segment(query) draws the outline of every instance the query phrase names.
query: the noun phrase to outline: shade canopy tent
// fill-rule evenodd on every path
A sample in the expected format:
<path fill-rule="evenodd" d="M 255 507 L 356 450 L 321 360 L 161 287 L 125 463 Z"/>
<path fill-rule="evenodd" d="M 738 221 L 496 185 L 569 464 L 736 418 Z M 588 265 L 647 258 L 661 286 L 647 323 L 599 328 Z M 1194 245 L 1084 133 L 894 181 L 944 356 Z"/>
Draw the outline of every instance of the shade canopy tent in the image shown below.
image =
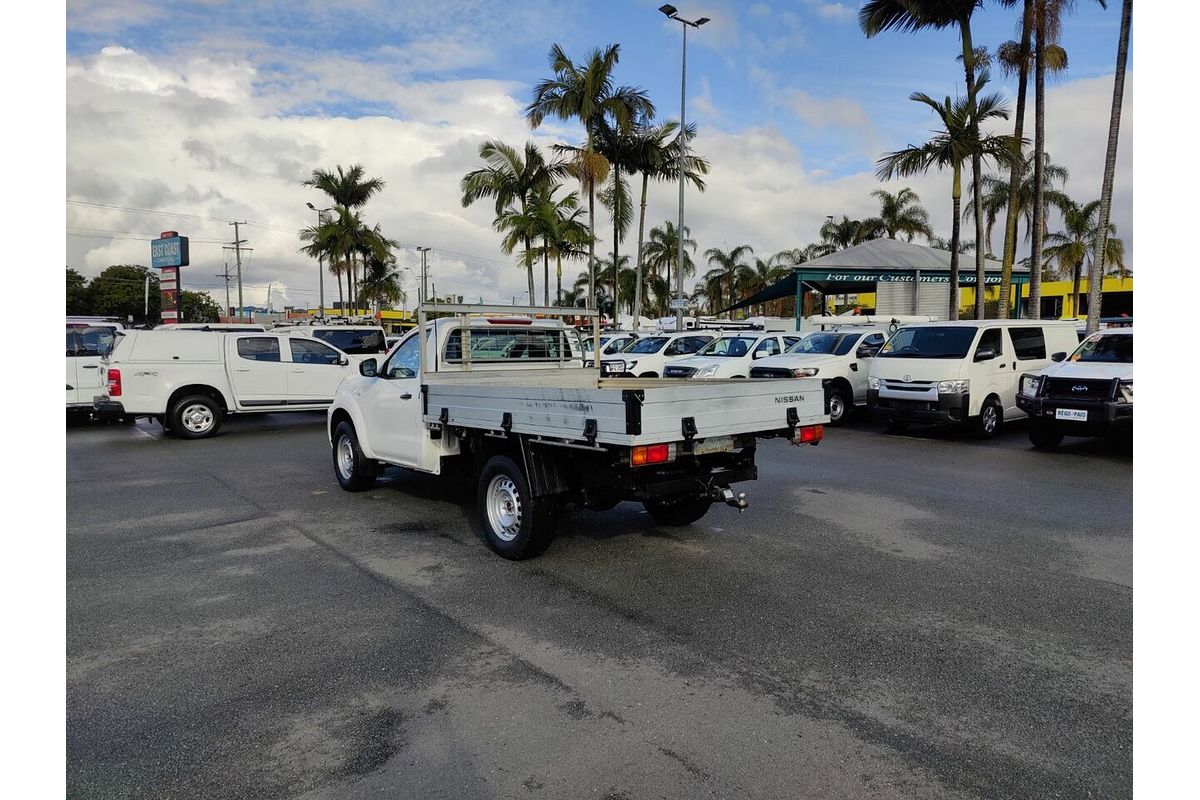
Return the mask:
<path fill-rule="evenodd" d="M 795 297 L 797 323 L 802 315 L 801 295 L 803 290 L 814 290 L 824 295 L 869 292 L 877 293 L 877 303 L 889 305 L 883 313 L 907 314 L 944 313 L 949 301 L 951 254 L 947 251 L 886 238 L 871 240 L 796 266 L 789 275 L 754 295 L 724 309 L 723 313 L 787 297 Z M 959 256 L 959 285 L 973 287 L 976 279 L 974 253 L 966 253 Z M 998 286 L 1002 279 L 1001 262 L 985 258 L 985 285 Z M 1011 280 L 1014 285 L 1028 282 L 1028 267 L 1014 266 Z M 931 312 L 928 307 L 941 301 L 940 309 Z"/>

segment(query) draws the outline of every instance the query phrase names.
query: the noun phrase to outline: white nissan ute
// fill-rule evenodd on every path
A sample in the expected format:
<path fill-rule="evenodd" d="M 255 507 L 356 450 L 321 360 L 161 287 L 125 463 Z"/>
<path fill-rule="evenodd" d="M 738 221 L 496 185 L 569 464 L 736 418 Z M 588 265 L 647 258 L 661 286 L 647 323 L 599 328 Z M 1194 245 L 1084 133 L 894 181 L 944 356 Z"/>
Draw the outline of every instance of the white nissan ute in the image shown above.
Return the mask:
<path fill-rule="evenodd" d="M 383 358 L 367 358 L 358 365 L 359 374 L 340 384 L 328 413 L 328 432 L 335 478 L 348 491 L 370 490 L 388 464 L 435 475 L 468 475 L 473 483 L 477 518 L 488 546 L 506 559 L 535 556 L 548 545 L 561 510 L 570 506 L 606 511 L 622 501 L 640 502 L 658 525 L 687 525 L 703 517 L 715 501 L 744 510 L 746 496 L 732 492 L 731 484 L 756 479 L 755 452 L 758 438 L 785 437 L 797 444 L 818 444 L 827 418 L 818 381 L 688 381 L 604 377 L 597 368 L 584 368 L 577 332 L 557 319 L 532 319 L 532 315 L 596 315 L 595 311 L 438 304 L 418 307 L 418 324 Z M 433 311 L 455 315 L 425 322 L 425 313 Z"/>

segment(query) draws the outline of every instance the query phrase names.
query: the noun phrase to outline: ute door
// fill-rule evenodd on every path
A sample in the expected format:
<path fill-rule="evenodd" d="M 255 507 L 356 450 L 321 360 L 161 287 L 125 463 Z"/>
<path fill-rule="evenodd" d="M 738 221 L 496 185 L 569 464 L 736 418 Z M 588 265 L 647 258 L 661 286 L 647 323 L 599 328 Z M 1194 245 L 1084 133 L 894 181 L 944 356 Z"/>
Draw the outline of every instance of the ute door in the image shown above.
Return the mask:
<path fill-rule="evenodd" d="M 414 331 L 396 347 L 377 369 L 377 377 L 365 378 L 357 397 L 366 431 L 366 439 L 375 456 L 390 463 L 424 469 L 421 457 L 421 447 L 427 434 L 424 427 L 419 367 L 418 334 Z"/>
<path fill-rule="evenodd" d="M 867 399 L 868 377 L 873 360 L 885 341 L 885 336 L 878 332 L 865 334 L 855 345 L 855 351 L 851 356 L 849 375 L 856 403 L 865 403 Z"/>
<path fill-rule="evenodd" d="M 281 337 L 277 335 L 248 335 L 244 336 L 229 336 L 226 341 L 227 353 L 227 367 L 237 408 L 249 409 L 287 405 L 287 395 L 288 365 L 281 360 Z"/>
<path fill-rule="evenodd" d="M 79 392 L 78 371 L 78 360 L 77 352 L 79 348 L 79 339 L 77 329 L 69 325 L 66 328 L 66 402 L 68 406 L 82 402 L 83 395 Z"/>
<path fill-rule="evenodd" d="M 290 336 L 286 337 L 291 360 L 288 373 L 288 391 L 289 405 L 309 404 L 326 406 L 331 405 L 337 385 L 351 373 L 350 359 L 344 354 L 332 347 L 314 339 Z"/>

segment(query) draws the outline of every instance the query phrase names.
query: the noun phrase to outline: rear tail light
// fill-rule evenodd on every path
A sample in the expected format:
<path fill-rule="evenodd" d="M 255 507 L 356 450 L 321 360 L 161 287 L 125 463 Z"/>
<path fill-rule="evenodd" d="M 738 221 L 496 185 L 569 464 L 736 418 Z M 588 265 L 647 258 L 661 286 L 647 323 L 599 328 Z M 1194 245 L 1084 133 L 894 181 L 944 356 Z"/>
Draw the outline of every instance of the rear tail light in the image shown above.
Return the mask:
<path fill-rule="evenodd" d="M 798 445 L 811 444 L 818 444 L 823 438 L 823 425 L 811 425 L 807 426 L 797 427 L 793 435 L 793 443 Z"/>
<path fill-rule="evenodd" d="M 122 395 L 122 386 L 120 369 L 109 367 L 106 372 L 106 382 L 108 393 L 110 397 L 117 397 Z"/>
<path fill-rule="evenodd" d="M 656 445 L 640 446 L 633 447 L 631 451 L 631 465 L 635 467 L 669 462 L 675 459 L 675 444 L 656 444 Z"/>

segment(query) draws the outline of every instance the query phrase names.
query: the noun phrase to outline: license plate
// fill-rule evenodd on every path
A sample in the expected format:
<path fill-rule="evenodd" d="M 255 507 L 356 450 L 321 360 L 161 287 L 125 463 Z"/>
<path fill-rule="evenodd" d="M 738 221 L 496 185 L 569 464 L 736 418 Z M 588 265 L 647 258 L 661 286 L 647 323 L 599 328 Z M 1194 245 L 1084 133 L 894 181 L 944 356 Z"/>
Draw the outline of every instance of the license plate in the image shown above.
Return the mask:
<path fill-rule="evenodd" d="M 1078 421 L 1086 421 L 1088 416 L 1087 410 L 1068 409 L 1064 408 L 1057 408 L 1055 415 L 1056 419 Z"/>
<path fill-rule="evenodd" d="M 693 453 L 697 455 L 719 452 L 729 451 L 734 449 L 733 436 L 721 436 L 709 437 L 701 441 L 697 441 L 693 443 Z"/>

